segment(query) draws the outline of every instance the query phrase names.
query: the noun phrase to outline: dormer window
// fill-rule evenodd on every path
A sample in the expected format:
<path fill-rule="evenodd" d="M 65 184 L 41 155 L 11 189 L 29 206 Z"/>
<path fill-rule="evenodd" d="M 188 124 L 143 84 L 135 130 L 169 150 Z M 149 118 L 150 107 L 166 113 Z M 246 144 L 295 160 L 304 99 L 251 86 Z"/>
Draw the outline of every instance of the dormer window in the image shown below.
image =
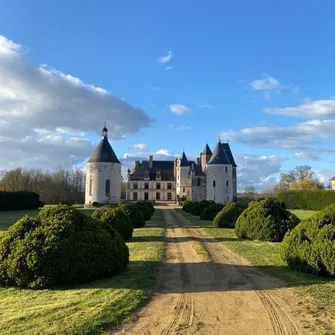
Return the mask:
<path fill-rule="evenodd" d="M 149 172 L 150 171 L 145 171 L 144 174 L 144 180 L 149 180 L 150 179 Z"/>
<path fill-rule="evenodd" d="M 159 180 L 161 179 L 161 173 L 162 172 L 158 171 L 156 173 L 156 179 Z"/>

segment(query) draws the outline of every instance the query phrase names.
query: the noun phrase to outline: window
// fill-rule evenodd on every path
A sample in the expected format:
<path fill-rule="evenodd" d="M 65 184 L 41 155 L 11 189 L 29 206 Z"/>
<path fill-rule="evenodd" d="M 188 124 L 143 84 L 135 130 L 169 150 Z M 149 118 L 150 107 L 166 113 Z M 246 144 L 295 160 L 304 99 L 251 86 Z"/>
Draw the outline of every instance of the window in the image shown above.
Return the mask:
<path fill-rule="evenodd" d="M 138 183 L 134 183 L 133 185 L 133 189 L 138 189 Z"/>
<path fill-rule="evenodd" d="M 172 194 L 171 193 L 167 193 L 167 200 L 172 200 Z"/>
<path fill-rule="evenodd" d="M 201 180 L 199 177 L 197 180 L 197 186 L 200 186 Z"/>
<path fill-rule="evenodd" d="M 226 185 L 228 188 L 229 184 L 229 181 L 226 181 Z"/>
<path fill-rule="evenodd" d="M 161 189 L 161 184 L 160 183 L 156 183 L 156 189 Z"/>
<path fill-rule="evenodd" d="M 133 194 L 133 200 L 136 201 L 138 200 L 138 194 L 139 193 L 135 192 Z"/>
<path fill-rule="evenodd" d="M 146 192 L 144 195 L 145 201 L 148 201 L 149 199 L 149 193 Z"/>
<path fill-rule="evenodd" d="M 149 172 L 150 171 L 145 171 L 144 174 L 144 179 L 146 180 L 150 179 Z"/>
<path fill-rule="evenodd" d="M 105 185 L 105 195 L 108 196 L 110 195 L 110 180 L 107 179 Z"/>
<path fill-rule="evenodd" d="M 227 165 L 225 168 L 225 171 L 227 174 L 228 170 Z"/>
<path fill-rule="evenodd" d="M 156 200 L 160 200 L 160 193 L 157 192 L 156 195 Z"/>
<path fill-rule="evenodd" d="M 157 171 L 156 174 L 156 179 L 161 179 L 161 175 L 160 171 Z"/>
<path fill-rule="evenodd" d="M 213 187 L 217 186 L 216 185 L 216 181 L 213 181 Z"/>
<path fill-rule="evenodd" d="M 167 189 L 172 189 L 172 184 L 170 183 L 167 184 Z"/>
<path fill-rule="evenodd" d="M 185 193 L 185 188 L 183 188 L 183 193 Z"/>
<path fill-rule="evenodd" d="M 89 182 L 89 194 L 91 197 L 92 193 L 92 179 L 90 179 Z"/>
<path fill-rule="evenodd" d="M 149 183 L 145 183 L 144 186 L 145 189 L 149 189 Z"/>

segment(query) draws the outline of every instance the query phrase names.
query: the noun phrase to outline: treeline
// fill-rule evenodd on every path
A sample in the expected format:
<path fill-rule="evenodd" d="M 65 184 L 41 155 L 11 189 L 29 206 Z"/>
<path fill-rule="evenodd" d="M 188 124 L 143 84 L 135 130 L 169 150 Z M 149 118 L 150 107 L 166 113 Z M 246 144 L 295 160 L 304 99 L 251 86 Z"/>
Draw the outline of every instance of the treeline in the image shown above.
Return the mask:
<path fill-rule="evenodd" d="M 64 201 L 73 204 L 84 204 L 85 184 L 85 174 L 81 169 L 76 169 L 69 171 L 61 168 L 57 168 L 52 171 L 37 169 L 26 169 L 18 168 L 13 170 L 5 170 L 1 171 L 0 182 L 0 191 L 14 192 L 23 191 L 35 192 L 40 195 L 40 200 L 47 204 L 57 204 Z"/>

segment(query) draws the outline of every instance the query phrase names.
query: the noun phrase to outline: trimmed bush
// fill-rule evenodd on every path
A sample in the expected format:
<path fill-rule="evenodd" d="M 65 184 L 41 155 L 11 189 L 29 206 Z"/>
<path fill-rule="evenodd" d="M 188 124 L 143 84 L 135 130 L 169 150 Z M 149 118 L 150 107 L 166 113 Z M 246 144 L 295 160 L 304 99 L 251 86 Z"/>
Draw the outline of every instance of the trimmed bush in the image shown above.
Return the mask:
<path fill-rule="evenodd" d="M 200 216 L 201 213 L 204 209 L 213 204 L 215 204 L 215 202 L 211 200 L 210 201 L 206 200 L 203 200 L 199 202 L 194 202 L 192 206 L 191 207 L 190 212 L 191 214 L 196 216 Z"/>
<path fill-rule="evenodd" d="M 282 241 L 286 232 L 290 229 L 293 229 L 300 221 L 295 215 L 286 210 L 281 207 L 279 201 L 268 199 L 257 202 L 255 201 L 250 203 L 247 209 L 244 210 L 236 222 L 235 227 L 235 233 L 240 238 L 254 240 L 270 241 L 277 242 Z"/>
<path fill-rule="evenodd" d="M 146 204 L 148 203 L 141 202 L 137 202 L 136 205 L 137 207 L 141 212 L 145 221 L 147 221 L 151 220 L 152 213 L 152 209 Z"/>
<path fill-rule="evenodd" d="M 140 209 L 135 205 L 137 204 L 125 203 L 121 203 L 119 207 L 122 209 L 130 220 L 133 226 L 133 228 L 140 228 L 145 226 L 145 220 Z"/>
<path fill-rule="evenodd" d="M 183 202 L 182 206 L 182 210 L 185 210 L 183 211 L 189 212 L 189 209 L 192 204 L 192 201 L 187 200 Z"/>
<path fill-rule="evenodd" d="M 70 202 L 66 201 L 61 201 L 60 204 L 65 205 L 72 206 L 72 204 Z"/>
<path fill-rule="evenodd" d="M 10 211 L 19 210 L 36 209 L 40 207 L 40 201 L 38 193 L 22 191 L 14 192 L 8 192 L 0 191 L 0 211 Z"/>
<path fill-rule="evenodd" d="M 200 215 L 200 219 L 202 220 L 206 220 L 213 221 L 216 216 L 224 207 L 222 204 L 211 204 L 202 211 Z"/>
<path fill-rule="evenodd" d="M 132 223 L 125 213 L 121 208 L 117 207 L 109 207 L 105 206 L 97 209 L 93 212 L 92 217 L 97 219 L 115 229 L 123 238 L 126 241 L 131 239 L 133 232 L 133 228 Z"/>
<path fill-rule="evenodd" d="M 287 233 L 281 245 L 281 255 L 290 267 L 298 271 L 309 272 L 319 275 L 335 276 L 335 203 L 316 213 L 307 219 L 304 220 L 292 230 Z"/>
<path fill-rule="evenodd" d="M 315 210 L 319 210 L 323 209 L 327 206 L 335 203 L 335 191 L 325 190 L 303 190 L 299 191 L 293 191 L 281 192 L 277 194 L 277 198 L 279 202 L 284 202 L 287 208 L 294 209 Z"/>
<path fill-rule="evenodd" d="M 126 268 L 129 262 L 129 251 L 123 239 L 115 229 L 81 213 L 72 207 L 64 205 L 60 205 L 43 209 L 38 216 L 34 217 L 25 216 L 8 229 L 0 238 L 0 281 L 6 285 L 24 288 L 39 289 L 57 285 L 85 282 L 117 274 Z"/>
<path fill-rule="evenodd" d="M 230 202 L 216 215 L 213 222 L 214 226 L 221 228 L 234 228 L 237 220 L 243 211 L 244 209 L 243 207 L 234 202 Z"/>

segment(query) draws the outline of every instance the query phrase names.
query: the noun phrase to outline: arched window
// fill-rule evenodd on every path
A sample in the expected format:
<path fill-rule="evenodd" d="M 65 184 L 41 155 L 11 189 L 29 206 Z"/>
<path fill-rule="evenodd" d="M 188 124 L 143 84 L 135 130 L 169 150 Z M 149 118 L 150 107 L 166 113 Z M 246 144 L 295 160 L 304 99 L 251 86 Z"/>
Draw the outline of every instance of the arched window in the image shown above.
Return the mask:
<path fill-rule="evenodd" d="M 201 179 L 199 177 L 197 180 L 197 186 L 200 186 L 201 184 Z"/>
<path fill-rule="evenodd" d="M 110 180 L 107 179 L 105 185 L 105 195 L 108 196 L 110 195 Z"/>
<path fill-rule="evenodd" d="M 89 194 L 91 197 L 92 193 L 92 179 L 90 179 L 89 182 Z"/>

